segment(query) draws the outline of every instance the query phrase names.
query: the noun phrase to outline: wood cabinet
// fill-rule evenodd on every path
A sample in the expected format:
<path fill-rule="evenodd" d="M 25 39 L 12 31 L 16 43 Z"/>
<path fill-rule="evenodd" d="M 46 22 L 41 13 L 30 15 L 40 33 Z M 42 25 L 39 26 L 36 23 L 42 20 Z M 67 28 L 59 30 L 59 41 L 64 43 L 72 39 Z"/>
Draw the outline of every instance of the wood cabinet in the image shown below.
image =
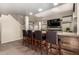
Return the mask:
<path fill-rule="evenodd" d="M 62 37 L 61 40 L 61 50 L 62 54 L 70 55 L 75 54 L 79 54 L 79 38 L 73 37 Z"/>

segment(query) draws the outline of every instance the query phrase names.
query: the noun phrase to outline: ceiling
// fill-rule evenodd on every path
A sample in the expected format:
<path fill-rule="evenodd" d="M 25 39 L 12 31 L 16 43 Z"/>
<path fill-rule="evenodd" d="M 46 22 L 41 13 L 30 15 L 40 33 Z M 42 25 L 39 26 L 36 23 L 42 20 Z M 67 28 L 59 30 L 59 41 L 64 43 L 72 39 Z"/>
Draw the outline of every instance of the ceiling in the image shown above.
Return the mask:
<path fill-rule="evenodd" d="M 0 3 L 0 13 L 3 14 L 13 14 L 26 15 L 28 16 L 31 11 L 34 15 L 35 14 L 39 13 L 38 10 L 40 8 L 44 9 L 42 10 L 44 11 L 50 9 L 54 7 L 57 7 L 52 4 L 54 3 Z M 56 6 L 62 5 L 61 3 L 59 5 Z"/>
<path fill-rule="evenodd" d="M 42 17 L 53 16 L 51 17 L 55 16 L 54 17 L 58 14 L 61 15 L 62 14 L 63 16 L 65 12 L 66 14 L 67 12 L 70 13 L 71 12 L 72 14 L 73 10 L 73 4 L 69 3 L 65 3 L 67 4 L 64 4 L 60 6 L 52 8 L 43 12 L 41 12 L 37 14 L 34 15 L 38 17 Z M 60 14 L 60 13 L 61 13 L 61 14 Z"/>

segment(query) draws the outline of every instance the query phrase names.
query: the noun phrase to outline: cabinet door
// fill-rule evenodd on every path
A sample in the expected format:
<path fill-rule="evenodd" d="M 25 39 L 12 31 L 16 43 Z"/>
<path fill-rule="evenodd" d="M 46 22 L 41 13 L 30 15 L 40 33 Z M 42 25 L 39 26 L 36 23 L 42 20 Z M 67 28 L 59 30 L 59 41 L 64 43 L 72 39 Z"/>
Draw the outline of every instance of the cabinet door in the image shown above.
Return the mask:
<path fill-rule="evenodd" d="M 61 37 L 61 47 L 62 49 L 61 50 L 62 54 L 70 55 L 74 54 L 78 55 L 76 54 L 79 54 L 79 38 L 74 37 L 70 37 L 65 36 Z"/>
<path fill-rule="evenodd" d="M 62 18 L 61 25 L 63 31 L 66 31 L 67 27 L 68 29 L 69 27 L 70 31 L 73 31 L 73 20 L 71 15 L 70 17 L 66 17 Z"/>
<path fill-rule="evenodd" d="M 62 21 L 65 22 L 71 22 L 72 21 L 72 17 L 70 16 L 71 17 L 66 17 L 62 18 Z"/>

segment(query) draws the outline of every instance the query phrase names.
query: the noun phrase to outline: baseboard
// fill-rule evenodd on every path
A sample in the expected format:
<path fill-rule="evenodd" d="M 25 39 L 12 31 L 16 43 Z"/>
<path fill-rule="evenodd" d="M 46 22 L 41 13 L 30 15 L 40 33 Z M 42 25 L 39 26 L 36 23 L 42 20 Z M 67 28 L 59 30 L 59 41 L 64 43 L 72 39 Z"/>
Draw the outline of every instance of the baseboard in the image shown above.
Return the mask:
<path fill-rule="evenodd" d="M 11 43 L 15 43 L 19 42 L 22 43 L 22 39 L 18 39 L 20 40 L 10 41 L 12 42 L 1 43 L 1 45 L 10 44 Z"/>

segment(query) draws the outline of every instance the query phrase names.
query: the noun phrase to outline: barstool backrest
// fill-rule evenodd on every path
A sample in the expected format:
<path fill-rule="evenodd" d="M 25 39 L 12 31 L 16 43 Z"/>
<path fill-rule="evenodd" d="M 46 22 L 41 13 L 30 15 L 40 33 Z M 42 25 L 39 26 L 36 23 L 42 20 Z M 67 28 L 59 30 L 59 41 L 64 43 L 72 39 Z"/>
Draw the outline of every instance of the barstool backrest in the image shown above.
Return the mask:
<path fill-rule="evenodd" d="M 27 31 L 27 36 L 31 38 L 32 36 L 32 31 L 30 30 Z"/>
<path fill-rule="evenodd" d="M 27 34 L 26 30 L 23 30 L 23 36 L 27 36 Z"/>
<path fill-rule="evenodd" d="M 58 41 L 57 32 L 53 31 L 48 31 L 46 34 L 46 41 L 53 44 L 57 45 L 58 43 Z"/>
<path fill-rule="evenodd" d="M 42 32 L 38 30 L 39 31 L 35 31 L 35 39 L 40 40 L 42 40 Z"/>

